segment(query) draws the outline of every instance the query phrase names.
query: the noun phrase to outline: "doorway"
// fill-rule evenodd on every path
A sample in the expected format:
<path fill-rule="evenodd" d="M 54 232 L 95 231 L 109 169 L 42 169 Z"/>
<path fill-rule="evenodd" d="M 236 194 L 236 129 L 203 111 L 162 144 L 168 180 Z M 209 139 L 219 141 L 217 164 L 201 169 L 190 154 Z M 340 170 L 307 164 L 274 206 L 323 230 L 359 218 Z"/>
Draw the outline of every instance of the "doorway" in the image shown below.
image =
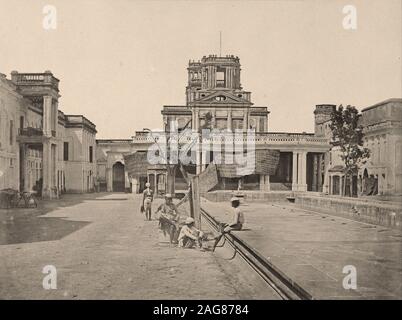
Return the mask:
<path fill-rule="evenodd" d="M 116 162 L 113 166 L 113 192 L 124 192 L 125 190 L 125 165 L 120 162 Z"/>

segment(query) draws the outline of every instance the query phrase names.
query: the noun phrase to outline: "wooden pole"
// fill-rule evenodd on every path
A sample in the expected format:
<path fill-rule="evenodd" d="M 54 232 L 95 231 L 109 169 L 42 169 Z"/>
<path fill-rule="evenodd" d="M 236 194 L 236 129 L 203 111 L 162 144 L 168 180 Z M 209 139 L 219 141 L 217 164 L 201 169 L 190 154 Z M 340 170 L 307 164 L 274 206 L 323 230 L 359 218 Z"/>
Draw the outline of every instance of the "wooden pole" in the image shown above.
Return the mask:
<path fill-rule="evenodd" d="M 199 181 L 199 177 L 195 175 L 192 179 L 191 183 L 192 203 L 193 212 L 193 217 L 195 221 L 195 224 L 196 228 L 200 229 L 201 227 L 200 203 L 200 196 Z"/>

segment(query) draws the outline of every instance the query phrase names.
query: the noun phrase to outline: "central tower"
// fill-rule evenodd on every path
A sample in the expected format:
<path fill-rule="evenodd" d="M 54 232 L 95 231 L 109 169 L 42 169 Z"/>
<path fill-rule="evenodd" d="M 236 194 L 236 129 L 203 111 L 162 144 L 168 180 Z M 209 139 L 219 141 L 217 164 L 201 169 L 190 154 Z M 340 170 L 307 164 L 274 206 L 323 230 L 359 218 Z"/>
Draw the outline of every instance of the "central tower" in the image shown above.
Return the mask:
<path fill-rule="evenodd" d="M 200 61 L 189 61 L 188 72 L 188 84 L 186 88 L 186 99 L 187 105 L 191 106 L 195 102 L 205 100 L 206 97 L 218 92 L 225 92 L 225 95 L 219 95 L 216 99 L 216 101 L 225 101 L 226 94 L 229 94 L 238 99 L 242 100 L 247 104 L 251 104 L 250 99 L 250 92 L 243 92 L 240 81 L 240 70 L 241 72 L 239 58 L 232 55 L 228 55 L 224 57 L 219 57 L 215 55 L 209 55 L 208 57 L 204 56 Z"/>
<path fill-rule="evenodd" d="M 240 60 L 237 56 L 229 55 L 223 57 L 215 55 L 204 56 L 204 57 L 199 61 L 190 60 L 187 68 L 188 74 L 188 81 L 186 87 L 186 104 L 182 106 L 164 106 L 162 111 L 165 130 L 169 130 L 169 126 L 172 121 L 177 121 L 179 130 L 186 127 L 198 131 L 205 129 L 233 130 L 242 130 L 255 129 L 256 132 L 268 132 L 268 116 L 269 112 L 266 107 L 260 106 L 254 106 L 251 100 L 251 93 L 248 91 L 244 91 L 241 85 L 240 76 L 241 69 Z"/>

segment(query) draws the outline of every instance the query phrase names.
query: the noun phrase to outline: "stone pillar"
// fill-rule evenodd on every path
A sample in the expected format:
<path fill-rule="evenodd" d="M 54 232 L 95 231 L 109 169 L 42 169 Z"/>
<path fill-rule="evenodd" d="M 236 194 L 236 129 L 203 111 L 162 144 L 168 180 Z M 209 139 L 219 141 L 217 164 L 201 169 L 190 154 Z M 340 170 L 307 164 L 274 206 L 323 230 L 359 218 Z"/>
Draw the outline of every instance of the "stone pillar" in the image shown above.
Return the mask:
<path fill-rule="evenodd" d="M 57 136 L 58 119 L 58 101 L 55 101 L 53 106 L 52 106 L 54 113 L 54 117 L 53 119 L 54 123 L 53 127 L 54 127 L 53 129 L 56 133 L 55 137 L 56 136 Z"/>
<path fill-rule="evenodd" d="M 339 195 L 342 196 L 343 184 L 343 178 L 340 174 L 339 176 Z"/>
<path fill-rule="evenodd" d="M 202 172 L 206 169 L 206 165 L 208 161 L 207 158 L 208 153 L 209 152 L 201 151 L 201 172 Z"/>
<path fill-rule="evenodd" d="M 315 153 L 313 156 L 313 169 L 312 186 L 312 191 L 318 191 L 317 185 L 318 175 L 318 157 Z"/>
<path fill-rule="evenodd" d="M 307 152 L 303 151 L 302 150 L 299 154 L 298 169 L 298 191 L 307 191 L 306 178 L 306 158 Z"/>
<path fill-rule="evenodd" d="M 227 126 L 228 130 L 232 130 L 232 112 L 231 108 L 229 110 L 228 108 L 228 113 L 227 122 L 228 120 Z"/>
<path fill-rule="evenodd" d="M 268 175 L 263 175 L 264 179 L 264 191 L 270 191 L 270 176 Z"/>
<path fill-rule="evenodd" d="M 124 173 L 125 179 L 125 189 L 129 189 L 130 187 L 130 180 L 128 174 L 128 173 L 125 169 Z M 90 187 L 91 189 L 92 185 L 90 182 Z"/>
<path fill-rule="evenodd" d="M 27 149 L 26 144 L 21 144 L 20 151 L 20 156 L 19 154 L 20 159 L 16 159 L 21 162 L 20 175 L 22 172 L 22 178 L 21 176 L 20 181 L 22 180 L 23 183 L 24 184 L 19 186 L 19 189 L 23 191 L 28 191 L 28 169 L 26 157 Z"/>
<path fill-rule="evenodd" d="M 260 187 L 260 191 L 270 191 L 270 177 L 271 176 L 267 175 L 260 174 L 259 177 Z"/>
<path fill-rule="evenodd" d="M 43 176 L 42 193 L 42 197 L 46 198 L 50 198 L 51 194 L 51 177 L 50 173 L 51 167 L 51 146 L 50 142 L 46 142 L 44 143 L 43 144 L 43 161 L 42 168 Z M 25 173 L 25 179 L 27 178 Z"/>
<path fill-rule="evenodd" d="M 332 187 L 333 189 L 332 184 L 332 180 L 333 180 L 331 176 L 329 176 L 328 181 L 329 179 L 328 183 L 329 181 L 328 188 L 329 188 L 328 193 L 330 196 L 332 193 Z"/>
<path fill-rule="evenodd" d="M 244 110 L 243 125 L 243 131 L 246 132 L 248 128 L 248 109 L 246 109 Z"/>
<path fill-rule="evenodd" d="M 320 154 L 318 156 L 318 163 L 317 178 L 318 176 L 317 187 L 319 192 L 323 192 L 322 184 L 323 186 L 322 179 L 322 170 L 323 156 L 324 155 Z"/>
<path fill-rule="evenodd" d="M 43 132 L 45 136 L 50 137 L 51 135 L 53 118 L 52 120 L 52 107 L 53 109 L 52 102 L 52 97 L 50 96 L 44 96 L 43 99 Z"/>
<path fill-rule="evenodd" d="M 108 192 L 112 192 L 113 190 L 113 170 L 111 167 L 106 169 L 107 186 L 107 190 Z"/>
<path fill-rule="evenodd" d="M 292 168 L 292 191 L 298 191 L 298 152 L 294 151 L 293 150 Z"/>
<path fill-rule="evenodd" d="M 302 179 L 302 174 L 301 169 L 302 165 L 301 161 L 302 163 L 302 157 L 300 151 L 298 154 L 298 160 L 297 169 L 298 167 L 297 174 L 297 179 L 298 183 L 297 190 L 300 191 L 300 187 Z"/>
<path fill-rule="evenodd" d="M 138 193 L 139 191 L 139 186 L 138 179 L 133 177 L 131 177 L 132 191 L 132 193 Z"/>

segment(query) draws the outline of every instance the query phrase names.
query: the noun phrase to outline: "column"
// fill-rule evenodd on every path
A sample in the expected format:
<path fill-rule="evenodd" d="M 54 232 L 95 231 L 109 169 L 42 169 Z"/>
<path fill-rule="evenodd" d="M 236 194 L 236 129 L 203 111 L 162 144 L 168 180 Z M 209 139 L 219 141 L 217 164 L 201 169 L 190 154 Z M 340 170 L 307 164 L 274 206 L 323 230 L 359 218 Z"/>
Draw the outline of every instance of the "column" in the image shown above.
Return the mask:
<path fill-rule="evenodd" d="M 208 162 L 207 160 L 208 152 L 202 151 L 201 152 L 201 172 L 205 171 L 207 162 Z"/>
<path fill-rule="evenodd" d="M 43 131 L 45 135 L 49 137 L 51 136 L 52 124 L 53 120 L 52 119 L 52 97 L 50 96 L 44 96 L 43 99 Z"/>
<path fill-rule="evenodd" d="M 22 144 L 20 148 L 20 156 L 19 154 L 20 159 L 17 159 L 18 162 L 19 160 L 21 165 L 21 169 L 20 171 L 22 174 L 20 181 L 22 181 L 23 185 L 20 185 L 20 190 L 24 191 L 28 191 L 28 171 L 29 169 L 27 165 L 26 155 L 27 153 L 27 149 L 26 144 Z"/>
<path fill-rule="evenodd" d="M 113 190 L 113 172 L 112 168 L 108 168 L 106 169 L 107 181 L 107 190 L 108 192 L 112 192 Z"/>
<path fill-rule="evenodd" d="M 292 191 L 297 191 L 298 189 L 298 153 L 295 151 L 293 151 L 292 168 Z"/>
<path fill-rule="evenodd" d="M 318 156 L 318 169 L 317 174 L 318 178 L 317 185 L 318 190 L 316 191 L 323 192 L 322 184 L 322 168 L 323 156 L 324 155 L 320 154 Z"/>
<path fill-rule="evenodd" d="M 259 183 L 260 191 L 264 191 L 265 185 L 265 176 L 262 174 L 260 174 L 259 177 Z"/>
<path fill-rule="evenodd" d="M 302 156 L 300 151 L 298 154 L 297 175 L 297 182 L 298 180 L 297 186 L 297 190 L 300 191 L 300 186 L 302 182 L 302 174 L 301 170 L 302 164 Z"/>
<path fill-rule="evenodd" d="M 312 186 L 312 191 L 318 191 L 317 185 L 318 171 L 318 156 L 315 154 L 313 154 L 313 169 Z"/>
<path fill-rule="evenodd" d="M 306 158 L 307 152 L 303 151 L 299 153 L 299 160 L 298 177 L 299 191 L 307 191 L 306 178 Z"/>
<path fill-rule="evenodd" d="M 130 187 L 130 180 L 128 174 L 128 173 L 125 169 L 124 173 L 125 179 L 125 189 L 129 189 Z M 90 188 L 92 187 L 92 183 L 90 181 Z"/>
<path fill-rule="evenodd" d="M 270 177 L 269 175 L 265 175 L 265 191 L 270 191 Z"/>
<path fill-rule="evenodd" d="M 332 193 L 333 188 L 332 184 L 332 180 L 333 180 L 331 176 L 329 176 L 329 187 L 328 194 L 331 195 Z"/>
<path fill-rule="evenodd" d="M 131 177 L 132 191 L 132 193 L 138 193 L 139 189 L 138 180 L 137 178 Z"/>
<path fill-rule="evenodd" d="M 259 177 L 260 187 L 260 191 L 270 191 L 270 177 L 271 176 L 267 175 L 260 174 Z"/>
<path fill-rule="evenodd" d="M 359 197 L 361 195 L 362 191 L 362 179 L 361 175 L 358 175 L 357 182 L 357 196 Z"/>
<path fill-rule="evenodd" d="M 243 131 L 246 132 L 248 128 L 249 124 L 248 123 L 248 109 L 246 109 L 244 110 L 243 125 Z"/>
<path fill-rule="evenodd" d="M 50 177 L 51 157 L 51 151 L 50 144 L 49 142 L 45 142 L 44 144 L 43 142 L 43 161 L 42 168 L 43 176 L 42 193 L 42 197 L 46 198 L 50 198 L 51 176 Z"/>
<path fill-rule="evenodd" d="M 52 120 L 54 121 L 53 124 L 53 129 L 51 129 L 55 131 L 55 136 L 57 136 L 58 119 L 58 103 L 59 102 L 55 101 L 53 106 L 52 107 L 54 112 L 54 116 Z"/>
<path fill-rule="evenodd" d="M 343 184 L 343 180 L 341 175 L 339 175 L 339 195 L 342 196 Z"/>
<path fill-rule="evenodd" d="M 227 126 L 228 130 L 232 130 L 232 112 L 231 107 L 228 111 L 228 115 L 227 120 L 228 118 L 227 122 L 228 120 Z"/>

